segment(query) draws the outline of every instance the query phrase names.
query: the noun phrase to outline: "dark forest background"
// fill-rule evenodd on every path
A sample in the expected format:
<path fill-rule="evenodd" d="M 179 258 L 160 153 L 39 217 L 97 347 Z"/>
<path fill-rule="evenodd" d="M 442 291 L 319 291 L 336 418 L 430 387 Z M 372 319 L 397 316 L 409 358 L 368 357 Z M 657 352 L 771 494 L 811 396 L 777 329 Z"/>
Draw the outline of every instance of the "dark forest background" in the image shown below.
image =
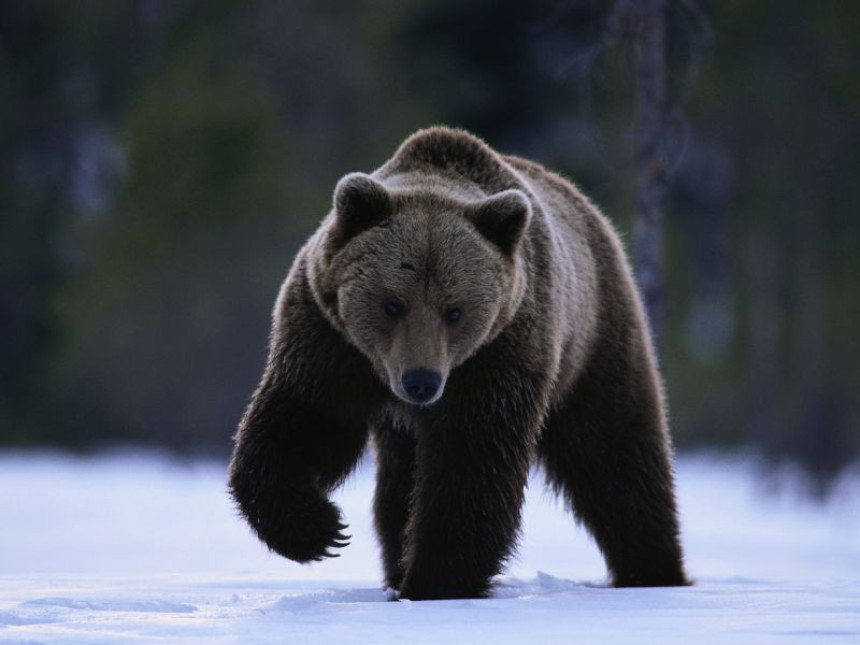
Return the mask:
<path fill-rule="evenodd" d="M 574 179 L 618 224 L 631 248 L 636 138 L 635 46 L 612 17 L 628 0 L 421 0 L 256 2 L 240 0 L 0 0 L 0 446 L 55 446 L 84 450 L 120 443 L 164 446 L 181 453 L 227 454 L 231 435 L 264 363 L 271 305 L 294 254 L 329 208 L 332 188 L 343 173 L 376 169 L 414 129 L 439 123 L 467 127 L 502 151 L 534 158 Z M 664 146 L 669 182 L 665 203 L 666 301 L 661 350 L 677 446 L 750 446 L 775 462 L 787 459 L 802 464 L 820 490 L 860 454 L 860 217 L 860 3 L 832 0 L 668 0 L 665 12 L 668 81 Z"/>

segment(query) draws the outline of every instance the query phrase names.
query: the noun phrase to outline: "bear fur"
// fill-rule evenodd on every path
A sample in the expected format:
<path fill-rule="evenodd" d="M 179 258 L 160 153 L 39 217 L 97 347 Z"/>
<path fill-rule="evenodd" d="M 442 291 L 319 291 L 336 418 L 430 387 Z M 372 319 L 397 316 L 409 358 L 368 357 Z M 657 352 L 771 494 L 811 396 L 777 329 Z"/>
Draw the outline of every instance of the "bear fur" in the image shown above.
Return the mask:
<path fill-rule="evenodd" d="M 332 211 L 298 254 L 276 301 L 267 368 L 237 431 L 229 481 L 232 498 L 255 532 L 273 551 L 298 562 L 320 561 L 347 544 L 340 512 L 328 496 L 345 479 L 372 438 L 377 464 L 374 517 L 382 552 L 386 584 L 408 599 L 484 597 L 516 545 L 528 472 L 536 462 L 601 548 L 614 586 L 667 586 L 688 584 L 682 561 L 664 398 L 647 324 L 627 259 L 610 223 L 570 182 L 530 161 L 499 154 L 465 131 L 438 127 L 420 131 L 405 141 L 390 160 L 372 174 L 348 174 L 336 186 Z"/>

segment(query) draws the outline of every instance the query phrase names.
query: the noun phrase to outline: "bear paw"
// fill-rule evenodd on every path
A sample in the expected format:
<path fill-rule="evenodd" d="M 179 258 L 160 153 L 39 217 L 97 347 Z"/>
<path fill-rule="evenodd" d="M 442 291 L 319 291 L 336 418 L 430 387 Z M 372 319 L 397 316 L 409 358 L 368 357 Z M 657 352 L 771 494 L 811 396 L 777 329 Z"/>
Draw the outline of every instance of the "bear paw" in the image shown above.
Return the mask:
<path fill-rule="evenodd" d="M 306 563 L 340 556 L 332 550 L 348 546 L 351 536 L 342 533 L 348 526 L 342 522 L 340 510 L 332 503 L 324 498 L 315 502 L 306 500 L 302 507 L 291 512 L 284 512 L 276 527 L 271 531 L 259 531 L 263 539 L 271 550 L 287 558 L 300 563 Z"/>

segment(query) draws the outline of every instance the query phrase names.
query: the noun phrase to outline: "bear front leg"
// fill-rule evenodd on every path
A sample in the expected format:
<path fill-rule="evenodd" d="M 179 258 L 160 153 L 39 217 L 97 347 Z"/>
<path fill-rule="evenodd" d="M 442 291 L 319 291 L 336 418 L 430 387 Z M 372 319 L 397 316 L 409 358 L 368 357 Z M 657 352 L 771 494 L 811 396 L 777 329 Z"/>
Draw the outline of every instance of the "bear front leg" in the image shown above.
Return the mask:
<path fill-rule="evenodd" d="M 522 372 L 493 372 L 479 374 L 480 367 L 476 370 L 461 369 L 460 378 L 451 378 L 438 408 L 428 410 L 426 423 L 420 427 L 418 435 L 415 491 L 407 533 L 406 573 L 400 590 L 400 598 L 413 600 L 485 597 L 490 592 L 491 578 L 501 572 L 505 560 L 512 554 L 518 533 L 529 466 L 542 409 L 541 378 Z"/>
<path fill-rule="evenodd" d="M 333 556 L 333 549 L 344 546 L 347 538 L 339 509 L 329 501 L 328 495 L 351 471 L 366 446 L 369 419 L 379 405 L 384 391 L 376 382 L 365 359 L 333 330 L 313 303 L 306 297 L 299 283 L 291 285 L 280 301 L 283 308 L 276 320 L 269 361 L 262 380 L 239 426 L 230 467 L 229 488 L 235 503 L 256 534 L 270 549 L 294 561 L 307 562 Z"/>
<path fill-rule="evenodd" d="M 414 482 L 415 458 L 415 438 L 408 429 L 396 426 L 386 418 L 374 430 L 377 469 L 375 494 L 373 503 L 374 523 L 382 551 L 386 586 L 396 589 L 400 587 L 403 577 L 404 540 Z"/>
<path fill-rule="evenodd" d="M 349 472 L 363 450 L 366 434 L 361 427 L 351 427 L 329 411 L 291 396 L 288 386 L 278 383 L 275 374 L 269 374 L 254 398 L 237 434 L 230 470 L 229 487 L 237 506 L 256 534 L 270 549 L 287 558 L 299 562 L 317 561 L 333 555 L 333 549 L 347 545 L 340 511 L 328 499 L 329 490 Z"/>

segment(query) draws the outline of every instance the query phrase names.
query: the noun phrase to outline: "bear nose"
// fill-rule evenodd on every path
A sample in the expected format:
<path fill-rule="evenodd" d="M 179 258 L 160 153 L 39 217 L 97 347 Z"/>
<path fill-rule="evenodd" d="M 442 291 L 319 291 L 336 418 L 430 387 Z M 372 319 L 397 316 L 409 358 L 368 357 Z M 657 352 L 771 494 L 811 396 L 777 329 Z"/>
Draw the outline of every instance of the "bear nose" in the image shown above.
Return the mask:
<path fill-rule="evenodd" d="M 439 373 L 420 368 L 406 371 L 402 376 L 402 384 L 405 391 L 411 400 L 416 403 L 423 403 L 429 401 L 437 392 L 442 381 L 442 377 Z"/>

